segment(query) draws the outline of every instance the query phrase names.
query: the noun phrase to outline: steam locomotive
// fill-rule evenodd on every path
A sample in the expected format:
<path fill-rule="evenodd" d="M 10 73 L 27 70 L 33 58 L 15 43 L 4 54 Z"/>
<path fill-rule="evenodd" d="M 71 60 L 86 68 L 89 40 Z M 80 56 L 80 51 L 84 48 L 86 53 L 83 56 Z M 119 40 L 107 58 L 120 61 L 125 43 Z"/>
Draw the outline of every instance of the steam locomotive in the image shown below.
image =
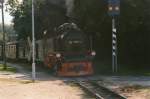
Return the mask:
<path fill-rule="evenodd" d="M 46 65 L 51 68 L 53 68 L 56 72 L 57 75 L 66 76 L 74 76 L 89 75 L 93 74 L 93 70 L 92 61 L 94 57 L 96 54 L 94 51 L 90 50 L 90 43 L 88 38 L 86 34 L 85 34 L 73 23 L 66 23 L 57 28 L 57 35 L 58 33 L 57 37 L 54 39 L 55 43 L 55 48 L 54 46 L 55 51 L 52 51 L 48 52 L 48 53 L 45 60 L 45 65 Z"/>
<path fill-rule="evenodd" d="M 55 30 L 56 34 L 54 37 L 46 39 L 37 40 L 36 43 L 36 61 L 39 62 L 43 62 L 45 66 L 49 67 L 51 69 L 55 72 L 56 75 L 61 76 L 76 76 L 89 75 L 93 74 L 93 68 L 92 61 L 96 53 L 95 51 L 91 50 L 90 45 L 90 41 L 86 34 L 81 31 L 77 26 L 76 24 L 72 23 L 65 23 L 56 29 Z M 28 58 L 29 62 L 32 58 L 31 55 L 31 46 L 28 45 L 32 45 L 28 43 L 30 42 L 26 42 L 22 43 L 20 42 L 17 42 L 13 43 L 7 43 L 6 46 L 6 53 L 7 51 L 6 57 L 10 59 L 23 59 L 27 60 Z M 2 50 L 2 46 L 0 46 L 0 53 Z"/>

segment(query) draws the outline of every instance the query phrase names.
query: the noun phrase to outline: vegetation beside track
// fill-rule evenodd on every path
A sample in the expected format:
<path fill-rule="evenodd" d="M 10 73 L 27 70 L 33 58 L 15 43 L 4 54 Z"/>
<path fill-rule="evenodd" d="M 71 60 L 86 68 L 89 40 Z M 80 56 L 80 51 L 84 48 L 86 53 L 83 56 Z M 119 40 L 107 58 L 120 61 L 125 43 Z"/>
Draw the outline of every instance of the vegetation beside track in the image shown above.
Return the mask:
<path fill-rule="evenodd" d="M 146 90 L 150 92 L 150 87 L 137 85 L 133 85 L 131 86 L 125 86 L 120 88 L 120 91 L 123 92 L 128 92 L 129 93 L 135 91 L 139 91 Z"/>
<path fill-rule="evenodd" d="M 30 62 L 28 62 L 24 60 L 21 61 L 21 60 L 17 61 L 9 61 L 9 63 L 16 65 L 18 65 L 22 67 L 25 71 L 32 71 L 32 63 Z M 36 62 L 36 72 L 44 72 L 50 74 L 54 73 L 52 72 L 54 71 L 49 68 L 45 66 L 44 65 L 44 64 L 40 62 Z"/>
<path fill-rule="evenodd" d="M 5 66 L 2 64 L 0 64 L 0 71 L 2 71 L 13 72 L 13 73 L 17 72 L 17 69 L 14 67 L 12 67 L 7 65 L 7 69 L 2 68 Z"/>
<path fill-rule="evenodd" d="M 150 67 L 148 65 L 144 64 L 145 65 L 137 64 L 119 64 L 118 67 L 118 71 L 117 73 L 113 73 L 112 70 L 112 66 L 110 61 L 108 62 L 104 62 L 100 61 L 102 62 L 94 62 L 94 66 L 95 74 L 98 75 L 113 75 L 128 76 L 150 76 Z"/>

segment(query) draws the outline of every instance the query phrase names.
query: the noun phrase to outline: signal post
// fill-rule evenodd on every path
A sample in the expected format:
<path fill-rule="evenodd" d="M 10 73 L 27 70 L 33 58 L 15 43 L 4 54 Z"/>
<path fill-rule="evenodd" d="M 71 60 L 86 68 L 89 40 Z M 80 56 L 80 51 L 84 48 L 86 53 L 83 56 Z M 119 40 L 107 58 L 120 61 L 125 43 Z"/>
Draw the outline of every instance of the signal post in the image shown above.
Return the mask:
<path fill-rule="evenodd" d="M 118 51 L 117 50 L 117 34 L 116 21 L 116 17 L 119 16 L 120 12 L 120 0 L 108 0 L 108 13 L 112 18 L 112 72 L 114 73 L 118 71 L 118 66 L 117 62 L 118 64 L 117 59 L 118 59 L 117 56 Z"/>

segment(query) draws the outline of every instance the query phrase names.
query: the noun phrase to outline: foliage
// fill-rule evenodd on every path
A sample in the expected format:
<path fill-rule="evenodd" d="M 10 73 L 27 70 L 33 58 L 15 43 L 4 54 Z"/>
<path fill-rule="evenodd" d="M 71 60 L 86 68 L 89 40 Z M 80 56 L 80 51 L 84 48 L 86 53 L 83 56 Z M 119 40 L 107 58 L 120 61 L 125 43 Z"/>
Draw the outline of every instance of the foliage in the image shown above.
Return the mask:
<path fill-rule="evenodd" d="M 120 16 L 120 22 L 119 29 L 120 27 L 119 34 L 119 46 L 118 46 L 120 49 L 119 54 L 120 52 L 120 57 L 122 57 L 122 61 L 123 59 L 126 63 L 131 61 L 135 63 L 140 63 L 145 64 L 149 63 L 149 59 L 148 61 L 150 54 L 149 55 L 150 45 L 149 41 L 150 33 L 150 28 L 149 30 L 150 24 L 150 13 L 149 15 L 150 9 L 149 4 L 150 4 L 149 0 L 135 1 L 137 0 L 127 0 L 129 1 L 124 0 L 121 4 L 122 8 L 121 9 L 122 12 Z"/>
<path fill-rule="evenodd" d="M 17 69 L 13 67 L 7 66 L 7 69 L 5 70 L 2 68 L 4 67 L 1 63 L 0 65 L 0 71 L 12 72 L 16 73 L 14 72 L 17 72 Z"/>
<path fill-rule="evenodd" d="M 6 36 L 6 40 L 9 40 L 11 38 L 9 37 L 16 36 L 16 34 L 14 30 L 12 25 L 10 24 L 11 25 L 5 24 L 5 30 Z M 0 33 L 0 41 L 4 40 L 3 39 L 3 33 Z M 0 23 L 0 31 L 2 31 L 2 25 Z"/>
<path fill-rule="evenodd" d="M 30 12 L 31 14 L 30 7 L 29 9 L 28 5 L 19 4 L 17 0 L 8 0 L 9 9 L 8 7 L 8 9 L 10 13 L 11 16 L 12 14 L 13 18 L 14 28 L 17 33 L 18 33 L 19 37 L 19 38 L 23 38 L 23 39 L 27 37 L 31 31 L 31 17 Z"/>
<path fill-rule="evenodd" d="M 46 31 L 50 34 L 49 36 L 53 35 L 54 31 L 53 33 L 54 28 L 63 23 L 66 18 L 65 15 L 65 10 L 61 7 L 53 4 L 48 0 L 36 0 L 35 5 L 35 28 L 36 38 L 38 39 L 42 37 L 43 37 L 43 32 Z M 32 5 L 31 0 L 24 0 L 23 3 L 19 4 L 19 3 L 15 1 L 9 0 L 8 3 L 9 9 L 8 9 L 10 13 L 14 18 L 13 19 L 14 27 L 15 31 L 19 34 L 19 39 L 25 39 L 29 36 L 31 36 L 32 32 L 32 16 L 31 18 L 32 12 Z"/>
<path fill-rule="evenodd" d="M 149 41 L 150 33 L 150 28 L 149 30 L 150 24 L 150 6 L 149 8 L 150 1 L 148 0 L 121 0 L 121 12 L 119 17 L 116 17 L 117 21 L 118 35 L 118 46 L 119 62 L 129 63 L 133 62 L 136 63 L 149 63 L 148 58 L 149 60 L 150 53 L 149 55 L 150 45 Z M 93 36 L 94 40 L 94 48 L 96 51 L 98 55 L 100 60 L 104 59 L 105 60 L 111 59 L 111 17 L 108 16 L 107 11 L 107 0 L 75 0 L 74 14 L 76 23 L 86 32 L 90 32 Z"/>

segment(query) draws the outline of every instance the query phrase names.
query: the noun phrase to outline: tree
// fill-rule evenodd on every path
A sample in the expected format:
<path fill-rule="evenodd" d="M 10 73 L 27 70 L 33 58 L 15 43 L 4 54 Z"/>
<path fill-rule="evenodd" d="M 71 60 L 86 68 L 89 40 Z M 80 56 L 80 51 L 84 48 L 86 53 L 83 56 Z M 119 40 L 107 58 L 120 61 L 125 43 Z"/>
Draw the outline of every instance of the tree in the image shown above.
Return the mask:
<path fill-rule="evenodd" d="M 97 56 L 102 56 L 98 58 L 104 59 L 110 57 L 111 57 L 111 22 L 110 18 L 111 19 L 107 14 L 107 2 L 104 0 L 75 0 L 74 13 L 74 17 L 75 23 L 77 23 L 84 32 L 90 34 L 88 35 L 92 35 L 94 40 L 94 49 L 96 50 L 97 54 Z"/>
<path fill-rule="evenodd" d="M 11 16 L 13 16 L 14 29 L 17 33 L 19 37 L 19 39 L 25 39 L 28 37 L 26 36 L 31 36 L 31 14 L 30 16 L 31 12 L 30 10 L 31 8 L 30 6 L 32 5 L 25 5 L 22 3 L 23 4 L 18 4 L 20 3 L 16 0 L 8 0 L 8 7 L 9 5 L 8 10 L 9 11 Z"/>
<path fill-rule="evenodd" d="M 132 61 L 132 62 L 136 63 L 144 63 L 144 64 L 149 62 L 149 56 L 150 44 L 147 42 L 150 42 L 149 40 L 150 34 L 149 35 L 150 29 L 149 30 L 150 23 L 149 25 L 150 20 L 150 16 L 149 11 L 150 13 L 150 7 L 148 6 L 150 3 L 148 0 L 144 0 L 140 1 L 132 0 L 129 1 L 123 0 L 121 4 L 121 12 L 122 10 L 120 17 L 120 24 L 119 29 L 120 27 L 119 36 L 119 44 L 120 52 L 119 50 L 120 56 L 124 62 L 128 63 Z"/>
<path fill-rule="evenodd" d="M 11 24 L 9 25 L 5 24 L 5 29 L 6 33 L 5 31 L 6 35 L 7 36 L 5 36 L 7 41 L 11 40 L 9 39 L 15 40 L 16 38 L 16 34 L 14 30 L 12 25 Z M 0 41 L 3 41 L 3 33 L 0 33 Z M 0 31 L 2 31 L 2 24 L 0 24 Z"/>
<path fill-rule="evenodd" d="M 42 37 L 43 37 L 43 33 L 46 29 L 47 33 L 48 31 L 47 35 L 50 36 L 54 35 L 54 28 L 58 26 L 66 21 L 65 8 L 59 5 L 53 4 L 51 0 L 36 0 L 35 5 L 35 28 L 36 38 L 39 39 Z M 23 3 L 20 4 L 16 1 L 9 0 L 8 3 L 9 7 L 9 11 L 10 13 L 13 17 L 14 28 L 15 30 L 18 34 L 20 39 L 26 39 L 29 35 L 30 37 L 32 33 L 31 29 L 32 27 L 31 14 L 31 0 L 24 0 Z M 14 5 L 15 3 L 15 7 Z"/>
<path fill-rule="evenodd" d="M 150 39 L 149 41 L 150 33 L 150 28 L 149 30 L 150 24 L 150 6 L 149 8 L 150 1 L 148 0 L 136 1 L 138 0 L 121 0 L 121 11 L 120 15 L 117 19 L 118 26 L 117 24 L 117 26 L 119 30 L 118 33 L 118 37 L 119 61 L 122 62 L 127 63 L 131 62 L 131 61 L 135 63 L 138 62 L 145 63 L 150 61 L 148 61 L 150 54 L 149 55 L 150 46 Z M 108 5 L 107 4 L 107 0 L 75 0 L 74 12 L 74 16 L 73 18 L 74 20 L 80 27 L 85 33 L 90 32 L 92 36 L 93 34 L 94 40 L 94 48 L 96 51 L 99 57 L 98 59 L 102 59 L 104 58 L 105 60 L 109 59 L 110 61 L 111 57 L 111 17 L 109 17 L 107 13 L 107 9 Z"/>

